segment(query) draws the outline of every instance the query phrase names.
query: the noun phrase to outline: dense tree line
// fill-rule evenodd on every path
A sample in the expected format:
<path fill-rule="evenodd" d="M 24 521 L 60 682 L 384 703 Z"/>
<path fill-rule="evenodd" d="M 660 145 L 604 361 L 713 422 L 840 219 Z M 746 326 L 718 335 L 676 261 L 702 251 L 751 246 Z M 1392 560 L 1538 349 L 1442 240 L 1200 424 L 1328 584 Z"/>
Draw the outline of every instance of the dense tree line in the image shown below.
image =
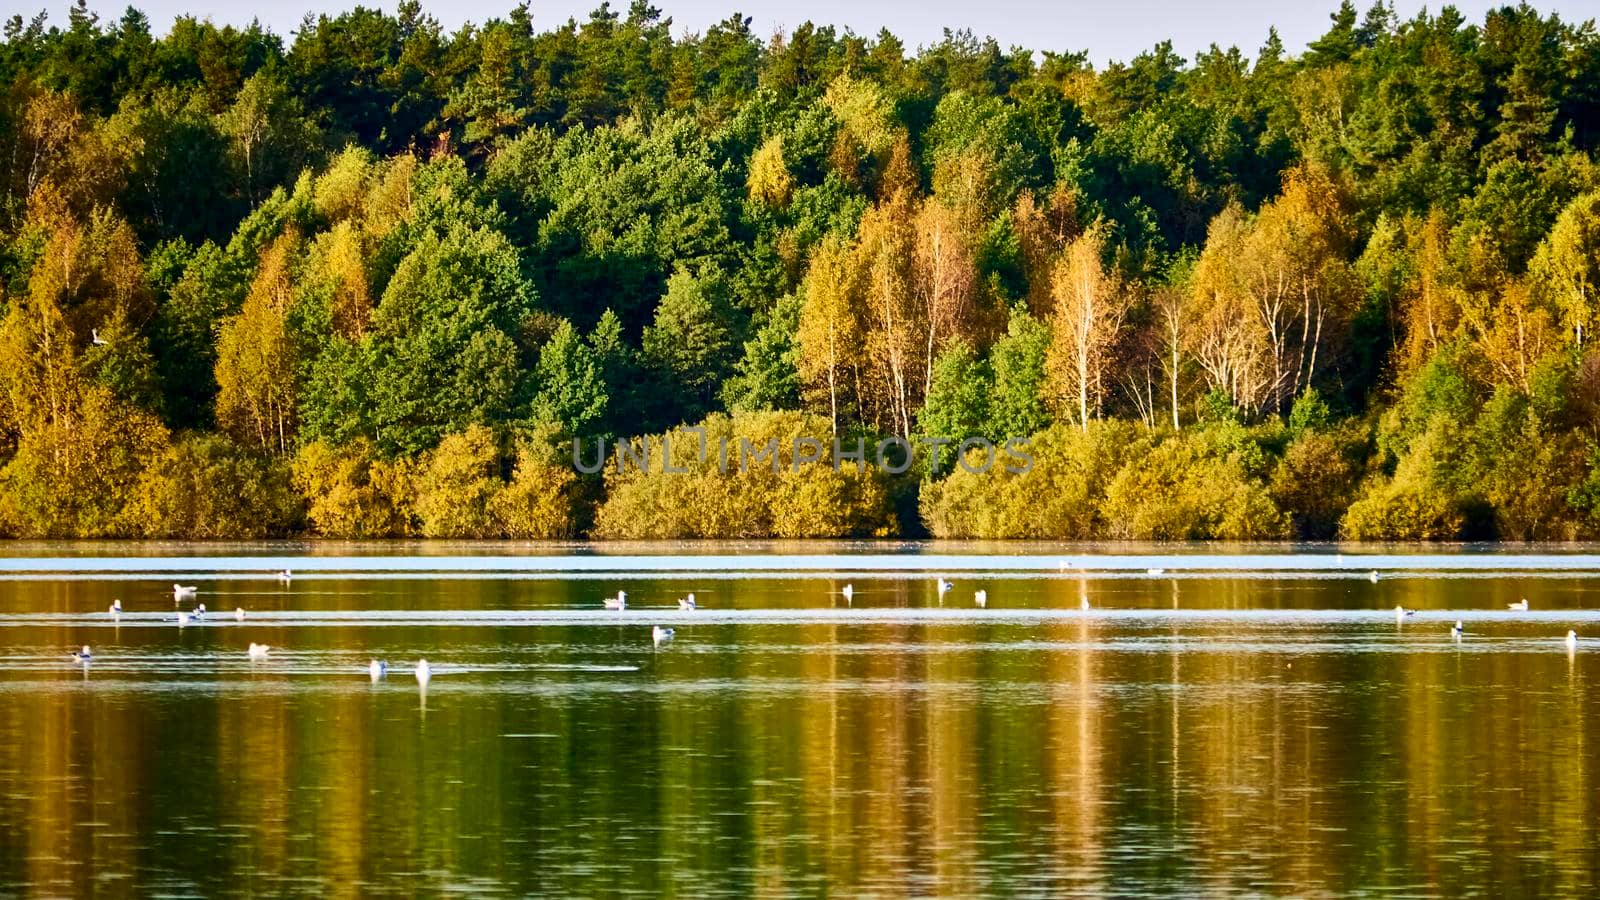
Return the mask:
<path fill-rule="evenodd" d="M 888 31 L 870 37 L 808 23 L 763 40 L 740 15 L 687 35 L 644 0 L 538 31 L 525 4 L 503 18 L 448 33 L 416 3 L 306 18 L 291 38 L 181 17 L 161 36 L 136 9 L 105 23 L 79 2 L 63 25 L 11 17 L 0 50 L 0 534 L 54 536 L 434 535 L 520 538 L 884 534 L 1005 537 L 1503 539 L 1575 538 L 1600 533 L 1600 198 L 1600 33 L 1520 5 L 1468 22 L 1452 8 L 1402 21 L 1387 6 L 1339 7 L 1327 32 L 1296 56 L 1271 32 L 1255 54 L 1215 47 L 1187 61 L 1166 44 L 1098 70 L 1081 54 L 1006 48 L 960 31 L 912 52 Z M 725 472 L 698 459 L 669 475 L 579 472 L 570 440 L 653 449 L 692 424 L 721 439 L 902 438 L 922 448 L 909 472 Z M 921 438 L 1032 437 L 1034 468 L 973 472 Z"/>

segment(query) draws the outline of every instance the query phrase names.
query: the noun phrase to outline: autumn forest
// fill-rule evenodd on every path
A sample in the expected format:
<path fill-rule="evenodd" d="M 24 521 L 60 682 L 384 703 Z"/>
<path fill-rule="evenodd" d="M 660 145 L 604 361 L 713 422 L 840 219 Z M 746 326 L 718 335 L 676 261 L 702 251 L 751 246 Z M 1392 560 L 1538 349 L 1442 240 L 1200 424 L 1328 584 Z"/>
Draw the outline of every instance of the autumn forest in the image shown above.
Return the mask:
<path fill-rule="evenodd" d="M 810 23 L 761 36 L 741 14 L 691 34 L 646 2 L 537 27 L 529 7 L 450 32 L 416 4 L 311 17 L 289 36 L 190 17 L 154 24 L 134 8 L 108 22 L 79 6 L 5 23 L 0 72 L 0 535 L 15 537 L 338 537 L 603 538 L 903 536 L 1171 540 L 1574 540 L 1600 530 L 1600 40 L 1595 27 L 1508 5 L 1471 22 L 1450 7 L 1403 20 L 1385 5 L 1332 10 L 1326 33 L 1302 49 L 1285 47 L 1274 31 L 1183 59 L 1164 41 L 1131 60 L 1100 66 L 1061 48 L 1008 48 L 961 31 L 927 47 Z M 853 441 L 900 437 L 919 449 L 908 471 L 791 464 L 800 436 Z M 672 434 L 681 472 L 579 471 L 572 447 L 609 442 L 659 454 Z M 920 439 L 1028 439 L 1031 469 L 963 469 L 954 449 Z M 690 426 L 716 441 L 777 442 L 780 464 L 730 471 L 694 454 Z"/>

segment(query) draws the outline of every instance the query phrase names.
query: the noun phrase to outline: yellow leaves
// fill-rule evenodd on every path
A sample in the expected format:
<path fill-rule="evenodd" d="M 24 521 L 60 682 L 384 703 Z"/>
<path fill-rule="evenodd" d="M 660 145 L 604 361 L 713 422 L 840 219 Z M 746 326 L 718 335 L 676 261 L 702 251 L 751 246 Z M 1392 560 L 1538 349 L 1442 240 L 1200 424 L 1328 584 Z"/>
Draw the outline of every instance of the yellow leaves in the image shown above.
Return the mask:
<path fill-rule="evenodd" d="M 899 192 L 868 210 L 861 221 L 857 242 L 831 236 L 813 251 L 797 338 L 797 369 L 813 403 L 825 402 L 836 426 L 848 389 L 865 407 L 860 415 L 903 436 L 910 433 L 913 414 L 928 390 L 934 360 L 954 338 L 972 330 L 979 289 L 970 231 L 954 210 L 934 200 L 918 202 L 908 193 Z"/>
<path fill-rule="evenodd" d="M 129 532 L 149 537 L 215 540 L 261 538 L 285 534 L 299 521 L 300 501 L 290 488 L 288 463 L 280 458 L 265 458 L 247 451 L 218 435 L 188 435 L 175 442 L 145 467 L 122 517 Z"/>
<path fill-rule="evenodd" d="M 1559 345 L 1559 335 L 1555 319 L 1548 308 L 1536 301 L 1528 284 L 1520 280 L 1505 285 L 1498 302 L 1492 309 L 1471 314 L 1469 320 L 1477 334 L 1480 349 L 1499 380 L 1516 386 L 1525 393 L 1531 389 L 1531 376 L 1538 361 Z"/>
<path fill-rule="evenodd" d="M 1442 211 L 1435 207 L 1426 219 L 1415 225 L 1408 236 L 1408 250 L 1414 258 L 1413 273 L 1402 293 L 1402 315 L 1405 331 L 1405 342 L 1401 358 L 1401 376 L 1405 377 L 1419 369 L 1459 324 L 1462 303 L 1459 288 L 1454 281 L 1448 256 L 1449 228 Z"/>
<path fill-rule="evenodd" d="M 67 213 L 54 221 L 28 278 L 29 293 L 12 303 L 0 328 L 0 388 L 5 394 L 8 426 L 26 431 L 69 420 L 76 414 L 81 398 L 81 354 L 96 329 L 105 330 L 149 317 L 152 305 L 134 238 L 126 222 L 108 212 L 99 212 L 86 225 Z"/>
<path fill-rule="evenodd" d="M 1105 535 L 1100 509 L 1107 485 L 1126 460 L 1148 452 L 1148 437 L 1131 423 L 1112 420 L 1092 423 L 1087 431 L 1061 424 L 1031 436 L 1028 449 L 1034 461 L 1026 472 L 1013 472 L 1003 463 L 975 473 L 957 466 L 945 480 L 924 482 L 919 501 L 923 521 L 937 538 L 955 538 L 1085 540 Z"/>
<path fill-rule="evenodd" d="M 415 508 L 425 537 L 485 538 L 494 536 L 497 531 L 489 513 L 489 505 L 501 486 L 499 475 L 499 454 L 492 431 L 481 425 L 473 425 L 465 431 L 447 436 L 426 456 L 419 481 Z"/>
<path fill-rule="evenodd" d="M 302 447 L 293 460 L 293 478 L 296 489 L 308 504 L 308 518 L 316 533 L 327 537 L 350 538 L 398 537 L 412 534 L 412 501 L 415 478 L 414 466 L 407 460 L 386 460 L 379 457 L 370 442 L 360 440 L 338 450 L 322 442 L 314 442 Z"/>
<path fill-rule="evenodd" d="M 504 537 L 525 540 L 554 540 L 576 538 L 581 485 L 575 472 L 530 441 L 520 449 L 513 478 L 489 501 L 489 511 Z"/>
<path fill-rule="evenodd" d="M 973 316 L 978 292 L 977 270 L 971 238 L 973 224 L 942 201 L 928 200 L 921 205 L 915 219 L 916 235 L 914 251 L 915 291 L 919 298 L 918 305 L 927 321 L 929 345 L 933 348 L 924 363 L 931 369 L 932 358 L 942 351 L 950 338 L 965 331 Z"/>
<path fill-rule="evenodd" d="M 1227 392 L 1235 406 L 1253 412 L 1276 410 L 1314 381 L 1319 367 L 1338 357 L 1339 341 L 1359 299 L 1346 257 L 1351 230 L 1342 189 L 1323 168 L 1309 164 L 1286 172 L 1283 193 L 1252 218 L 1232 203 L 1211 222 L 1207 242 L 1192 278 L 1193 297 L 1202 315 L 1192 348 L 1212 388 Z"/>
<path fill-rule="evenodd" d="M 824 96 L 824 102 L 839 121 L 850 138 L 870 155 L 881 158 L 890 151 L 898 130 L 892 103 L 881 87 L 874 81 L 855 78 L 847 72 L 838 76 L 829 86 Z"/>
<path fill-rule="evenodd" d="M 852 242 L 837 235 L 829 235 L 813 252 L 803 291 L 804 300 L 795 340 L 797 372 L 811 402 L 827 406 L 836 431 L 841 398 L 850 389 L 845 374 L 860 364 L 861 327 L 858 317 L 861 277 Z"/>
<path fill-rule="evenodd" d="M 1574 199 L 1561 213 L 1547 238 L 1540 246 L 1531 265 L 1531 272 L 1544 296 L 1559 310 L 1562 327 L 1581 348 L 1596 312 L 1595 308 L 1600 299 L 1600 192 L 1591 192 Z"/>
<path fill-rule="evenodd" d="M 1070 187 L 1063 184 L 1055 187 L 1042 203 L 1029 191 L 1024 191 L 1018 196 L 1011 213 L 1012 228 L 1016 234 L 1028 287 L 1028 305 L 1030 313 L 1042 320 L 1048 319 L 1053 308 L 1052 279 L 1056 259 L 1078 232 L 1076 215 L 1077 193 Z"/>
<path fill-rule="evenodd" d="M 370 152 L 351 144 L 333 160 L 323 174 L 315 180 L 312 197 L 313 206 L 319 215 L 333 221 L 355 217 L 359 213 L 366 198 L 374 166 Z"/>
<path fill-rule="evenodd" d="M 782 135 L 774 135 L 766 140 L 751 157 L 747 185 L 749 197 L 754 201 L 777 207 L 783 207 L 789 204 L 794 188 L 794 181 L 787 169 L 784 160 Z"/>
<path fill-rule="evenodd" d="M 1051 346 L 1047 359 L 1047 376 L 1056 398 L 1075 408 L 1081 429 L 1086 429 L 1107 391 L 1114 346 L 1130 304 L 1127 289 L 1116 272 L 1103 263 L 1106 233 L 1105 225 L 1098 222 L 1069 246 L 1055 265 L 1052 278 Z"/>
<path fill-rule="evenodd" d="M 1137 540 L 1276 540 L 1290 536 L 1290 519 L 1279 510 L 1262 483 L 1248 474 L 1234 455 L 1223 455 L 1222 449 L 1210 443 L 1204 431 L 1192 430 L 1165 440 L 1149 452 L 1132 459 L 1108 486 L 1102 514 L 1112 537 Z"/>
<path fill-rule="evenodd" d="M 300 448 L 293 465 L 295 487 L 308 506 L 308 520 L 319 535 L 347 538 L 396 537 L 416 533 L 439 538 L 508 538 L 535 540 L 571 538 L 577 534 L 582 496 L 577 474 L 547 446 L 548 435 L 533 435 L 520 443 L 515 472 L 509 483 L 501 477 L 499 444 L 491 429 L 475 425 L 445 437 L 437 447 L 419 459 L 385 459 L 364 439 L 338 449 L 318 441 Z"/>
<path fill-rule="evenodd" d="M 623 472 L 617 472 L 614 456 L 607 461 L 607 499 L 597 512 L 596 535 L 616 539 L 662 538 L 809 537 L 871 536 L 892 533 L 893 520 L 879 472 L 858 470 L 847 462 L 837 473 L 832 466 L 832 440 L 827 420 L 789 411 L 714 415 L 703 421 L 706 453 L 702 460 L 700 435 L 685 429 L 645 437 L 637 443 L 649 454 L 649 471 L 640 471 L 630 459 Z M 821 461 L 794 466 L 797 439 L 811 439 L 823 445 Z M 688 471 L 664 472 L 663 447 L 670 446 L 673 466 Z"/>
<path fill-rule="evenodd" d="M 330 291 L 330 320 L 335 333 L 352 340 L 358 340 L 366 333 L 372 314 L 372 304 L 365 267 L 366 255 L 357 229 L 348 221 L 342 221 L 317 238 L 317 256 L 321 274 Z"/>
<path fill-rule="evenodd" d="M 392 158 L 381 165 L 381 173 L 366 198 L 364 209 L 364 229 L 372 239 L 379 239 L 386 235 L 398 224 L 409 216 L 414 198 L 413 182 L 418 166 L 417 156 L 408 152 Z"/>
<path fill-rule="evenodd" d="M 109 211 L 100 210 L 84 224 L 68 214 L 53 221 L 46 243 L 29 276 L 29 301 L 38 307 L 53 306 L 67 318 L 77 340 L 87 344 L 91 329 L 118 316 L 140 322 L 153 313 L 153 304 L 146 286 L 143 265 L 132 230 L 124 220 Z"/>
<path fill-rule="evenodd" d="M 0 497 L 5 498 L 0 513 L 0 529 L 27 536 L 47 538 L 124 536 L 132 533 L 123 516 L 123 506 L 132 495 L 140 472 L 165 450 L 170 437 L 164 425 L 149 413 L 117 402 L 105 388 L 85 388 L 79 403 L 59 417 L 24 432 L 15 455 L 0 474 Z"/>
<path fill-rule="evenodd" d="M 831 83 L 824 97 L 824 102 L 841 125 L 829 157 L 831 167 L 848 182 L 859 186 L 871 182 L 868 173 L 862 171 L 862 162 L 871 163 L 872 171 L 880 173 L 877 197 L 887 199 L 902 191 L 915 191 L 917 181 L 907 132 L 899 123 L 889 97 L 875 81 L 854 78 L 846 71 Z"/>
<path fill-rule="evenodd" d="M 219 390 L 216 402 L 217 424 L 242 444 L 280 453 L 287 453 L 294 433 L 297 407 L 296 352 L 286 319 L 295 295 L 289 272 L 289 261 L 298 251 L 298 237 L 292 233 L 278 237 L 263 253 L 257 275 L 241 311 L 221 322 L 215 371 Z"/>

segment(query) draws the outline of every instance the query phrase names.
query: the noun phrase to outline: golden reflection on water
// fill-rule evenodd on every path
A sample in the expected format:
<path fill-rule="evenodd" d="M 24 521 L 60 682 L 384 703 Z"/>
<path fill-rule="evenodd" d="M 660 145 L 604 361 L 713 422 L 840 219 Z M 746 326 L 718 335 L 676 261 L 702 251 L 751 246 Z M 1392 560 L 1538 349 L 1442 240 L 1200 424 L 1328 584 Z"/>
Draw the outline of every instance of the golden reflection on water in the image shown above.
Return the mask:
<path fill-rule="evenodd" d="M 1127 621 L 1090 612 L 1030 626 L 976 617 L 952 623 L 678 625 L 678 641 L 655 649 L 639 626 L 516 628 L 473 626 L 255 628 L 275 649 L 271 663 L 226 669 L 117 670 L 117 653 L 197 660 L 240 652 L 229 631 L 102 628 L 94 667 L 26 661 L 82 641 L 74 627 L 46 623 L 0 629 L 0 893 L 132 896 L 160 892 L 314 893 L 338 898 L 395 892 L 645 893 L 789 896 L 821 893 L 963 897 L 1030 892 L 1301 894 L 1358 891 L 1589 893 L 1600 867 L 1600 814 L 1587 703 L 1600 644 L 1567 654 L 1554 626 L 1485 622 L 1455 647 L 1440 623 L 1383 620 L 1258 628 L 1245 621 Z M 1135 587 L 1068 579 L 990 585 L 991 608 L 1011 603 L 1159 608 L 1201 604 L 1217 609 L 1446 607 L 1459 593 L 1448 583 L 1387 583 L 1380 601 L 1345 584 L 1156 581 Z M 446 665 L 489 659 L 637 665 L 638 672 L 600 674 L 574 670 L 441 671 L 423 705 L 409 667 L 422 652 Z M 112 587 L 6 586 L 3 611 L 74 613 Z M 441 610 L 509 602 L 505 587 L 425 585 L 408 602 Z M 929 583 L 879 580 L 856 598 L 883 607 L 936 605 Z M 373 686 L 363 672 L 368 650 L 390 653 L 391 677 Z M 742 587 L 738 603 L 760 605 L 762 585 Z M 334 594 L 320 602 L 357 607 L 366 600 Z M 966 603 L 973 585 L 964 583 L 945 602 Z"/>

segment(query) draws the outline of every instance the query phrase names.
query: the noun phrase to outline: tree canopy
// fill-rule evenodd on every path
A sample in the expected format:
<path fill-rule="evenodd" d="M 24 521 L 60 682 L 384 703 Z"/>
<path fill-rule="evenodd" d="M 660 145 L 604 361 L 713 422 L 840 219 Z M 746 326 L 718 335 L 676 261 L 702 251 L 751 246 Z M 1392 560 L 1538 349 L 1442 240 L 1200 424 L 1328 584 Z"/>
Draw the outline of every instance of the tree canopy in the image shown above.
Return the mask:
<path fill-rule="evenodd" d="M 960 30 L 912 53 L 890 32 L 870 36 L 809 22 L 763 41 L 741 15 L 689 34 L 645 0 L 538 29 L 529 5 L 449 32 L 417 3 L 312 16 L 289 37 L 182 15 L 159 35 L 136 9 L 105 23 L 80 0 L 63 22 L 12 15 L 0 47 L 0 533 L 20 535 L 396 534 L 531 537 L 713 533 L 726 520 L 740 533 L 1186 537 L 1551 538 L 1600 533 L 1600 32 L 1521 4 L 1469 21 L 1452 7 L 1399 20 L 1388 5 L 1338 7 L 1326 32 L 1298 53 L 1272 33 L 1185 59 L 1155 33 L 1150 51 L 1096 68 L 1083 53 L 1008 47 Z M 564 447 L 645 446 L 696 422 L 725 435 L 1036 440 L 1040 473 L 966 472 L 949 449 L 917 452 L 911 472 L 878 479 L 783 478 L 722 483 L 713 469 L 658 485 L 575 469 Z M 677 489 L 694 508 L 671 520 L 634 515 Z M 714 505 L 759 495 L 748 516 L 728 520 Z M 213 521 L 183 513 L 183 495 L 198 492 Z"/>

